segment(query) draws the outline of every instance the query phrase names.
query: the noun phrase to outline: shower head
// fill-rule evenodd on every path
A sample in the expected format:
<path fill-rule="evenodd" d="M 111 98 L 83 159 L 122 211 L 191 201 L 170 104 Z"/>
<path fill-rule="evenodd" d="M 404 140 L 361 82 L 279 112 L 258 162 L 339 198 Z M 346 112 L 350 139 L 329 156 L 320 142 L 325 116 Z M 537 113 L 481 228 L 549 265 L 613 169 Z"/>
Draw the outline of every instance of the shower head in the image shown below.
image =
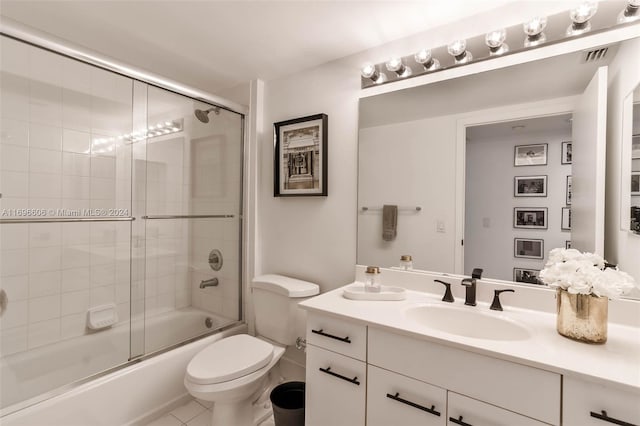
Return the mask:
<path fill-rule="evenodd" d="M 208 114 L 212 111 L 217 115 L 221 114 L 220 113 L 220 108 L 218 107 L 213 107 L 206 110 L 204 110 L 196 109 L 194 113 L 197 119 L 202 122 L 204 123 L 208 123 L 209 119 Z"/>

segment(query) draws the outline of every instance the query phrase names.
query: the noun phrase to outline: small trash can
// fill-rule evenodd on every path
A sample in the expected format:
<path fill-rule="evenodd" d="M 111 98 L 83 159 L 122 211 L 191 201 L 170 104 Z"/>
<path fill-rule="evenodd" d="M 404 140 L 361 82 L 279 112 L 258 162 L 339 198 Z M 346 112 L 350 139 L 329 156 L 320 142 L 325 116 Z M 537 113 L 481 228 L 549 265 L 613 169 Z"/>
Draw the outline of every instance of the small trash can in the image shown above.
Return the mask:
<path fill-rule="evenodd" d="M 293 381 L 280 384 L 273 389 L 270 394 L 270 399 L 272 404 L 275 424 L 275 426 L 304 426 L 305 408 L 305 382 Z"/>

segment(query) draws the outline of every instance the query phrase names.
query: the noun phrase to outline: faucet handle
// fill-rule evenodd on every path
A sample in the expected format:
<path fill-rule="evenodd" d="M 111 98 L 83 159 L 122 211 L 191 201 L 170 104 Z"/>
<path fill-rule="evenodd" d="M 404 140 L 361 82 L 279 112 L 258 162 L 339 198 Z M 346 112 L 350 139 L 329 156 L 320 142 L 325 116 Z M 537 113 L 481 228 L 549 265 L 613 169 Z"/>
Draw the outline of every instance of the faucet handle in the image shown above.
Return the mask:
<path fill-rule="evenodd" d="M 494 290 L 494 297 L 492 303 L 490 307 L 491 310 L 503 311 L 503 309 L 500 300 L 499 295 L 504 292 L 515 292 L 515 290 L 513 289 L 505 289 L 501 290 Z"/>
<path fill-rule="evenodd" d="M 433 281 L 436 282 L 443 284 L 446 288 L 445 293 L 442 299 L 442 301 L 451 303 L 455 301 L 451 291 L 451 284 L 437 279 Z"/>
<path fill-rule="evenodd" d="M 481 268 L 474 268 L 472 272 L 472 278 L 477 279 L 481 279 L 482 277 L 483 269 Z"/>

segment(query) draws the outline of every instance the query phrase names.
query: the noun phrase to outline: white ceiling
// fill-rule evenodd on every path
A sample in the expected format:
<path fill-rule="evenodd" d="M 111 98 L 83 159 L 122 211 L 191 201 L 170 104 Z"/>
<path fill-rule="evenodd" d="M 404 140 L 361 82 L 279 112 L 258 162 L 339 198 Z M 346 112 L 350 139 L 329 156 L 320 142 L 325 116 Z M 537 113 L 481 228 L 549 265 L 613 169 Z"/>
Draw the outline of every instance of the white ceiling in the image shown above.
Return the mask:
<path fill-rule="evenodd" d="M 312 67 L 503 5 L 508 0 L 473 0 L 369 1 L 358 0 L 328 1 L 215 1 L 156 0 L 152 1 L 57 1 L 1 0 L 0 15 L 121 61 L 214 94 L 255 78 L 270 80 Z"/>

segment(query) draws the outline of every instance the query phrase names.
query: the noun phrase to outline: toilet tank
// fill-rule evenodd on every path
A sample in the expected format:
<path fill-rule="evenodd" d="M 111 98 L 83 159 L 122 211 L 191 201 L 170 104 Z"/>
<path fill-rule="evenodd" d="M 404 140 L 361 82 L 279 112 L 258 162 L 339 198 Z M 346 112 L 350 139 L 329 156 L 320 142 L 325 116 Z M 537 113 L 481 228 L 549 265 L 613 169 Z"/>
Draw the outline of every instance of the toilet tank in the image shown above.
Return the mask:
<path fill-rule="evenodd" d="M 252 283 L 252 295 L 254 310 L 256 334 L 286 346 L 294 345 L 297 337 L 305 337 L 306 316 L 304 311 L 297 306 L 298 303 L 311 297 L 319 294 L 319 286 L 313 283 L 275 274 L 269 274 L 255 277 Z"/>

